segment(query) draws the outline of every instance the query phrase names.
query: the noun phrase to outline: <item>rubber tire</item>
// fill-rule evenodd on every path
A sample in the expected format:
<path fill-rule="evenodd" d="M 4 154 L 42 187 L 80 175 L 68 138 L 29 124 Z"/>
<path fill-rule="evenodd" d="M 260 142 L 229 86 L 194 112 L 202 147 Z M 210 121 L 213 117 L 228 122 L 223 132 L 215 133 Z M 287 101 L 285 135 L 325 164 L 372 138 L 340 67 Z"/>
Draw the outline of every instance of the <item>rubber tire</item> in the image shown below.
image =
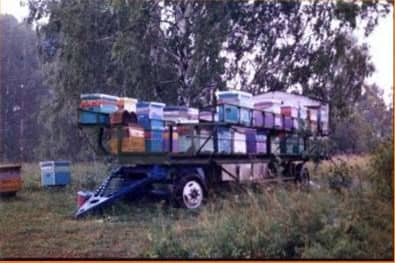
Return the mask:
<path fill-rule="evenodd" d="M 296 178 L 296 183 L 298 183 L 302 185 L 307 186 L 309 185 L 310 177 L 308 169 L 302 164 L 300 164 L 297 166 L 295 180 Z"/>
<path fill-rule="evenodd" d="M 196 209 L 200 207 L 204 202 L 207 195 L 204 185 L 201 181 L 201 180 L 202 179 L 195 175 L 188 175 L 180 177 L 178 180 L 177 179 L 174 185 L 173 196 L 173 205 L 178 208 L 184 208 L 189 209 L 184 203 L 182 195 L 183 193 L 183 189 L 186 184 L 191 181 L 195 181 L 199 184 L 202 189 L 203 197 L 203 199 L 199 207 L 192 209 Z"/>

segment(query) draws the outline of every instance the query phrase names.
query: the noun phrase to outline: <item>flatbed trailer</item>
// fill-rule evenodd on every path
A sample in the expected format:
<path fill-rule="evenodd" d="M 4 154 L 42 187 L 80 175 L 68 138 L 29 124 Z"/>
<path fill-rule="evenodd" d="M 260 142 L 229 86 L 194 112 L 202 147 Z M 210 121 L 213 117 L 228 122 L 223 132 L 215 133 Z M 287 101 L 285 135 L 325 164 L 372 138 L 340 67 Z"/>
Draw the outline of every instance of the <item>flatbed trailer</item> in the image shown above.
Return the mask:
<path fill-rule="evenodd" d="M 148 194 L 159 195 L 169 200 L 177 206 L 193 209 L 199 207 L 208 196 L 208 187 L 228 181 L 233 181 L 237 183 L 245 181 L 267 182 L 292 180 L 299 183 L 307 184 L 309 180 L 309 174 L 305 164 L 310 158 L 308 154 L 283 154 L 277 155 L 271 154 L 271 136 L 280 133 L 290 133 L 294 131 L 280 131 L 272 129 L 259 128 L 256 130 L 264 130 L 267 135 L 267 153 L 263 154 L 228 154 L 218 153 L 218 140 L 216 131 L 217 127 L 230 127 L 235 125 L 227 123 L 208 122 L 196 124 L 169 124 L 170 134 L 170 151 L 157 153 L 121 153 L 121 140 L 118 140 L 118 154 L 111 154 L 104 143 L 104 129 L 109 126 L 95 126 L 98 130 L 98 142 L 100 153 L 111 156 L 113 160 L 119 167 L 112 172 L 97 189 L 86 200 L 77 210 L 74 215 L 77 219 L 90 212 L 101 208 L 121 198 L 141 196 Z M 211 128 L 213 132 L 201 146 L 190 152 L 178 153 L 172 153 L 172 129 L 179 125 L 187 125 L 197 128 L 202 127 Z M 214 149 L 212 153 L 200 152 L 209 139 L 213 140 Z M 250 167 L 248 176 L 240 171 L 242 167 Z M 118 137 L 121 132 L 121 126 L 118 126 Z M 305 144 L 309 135 L 304 135 Z"/>

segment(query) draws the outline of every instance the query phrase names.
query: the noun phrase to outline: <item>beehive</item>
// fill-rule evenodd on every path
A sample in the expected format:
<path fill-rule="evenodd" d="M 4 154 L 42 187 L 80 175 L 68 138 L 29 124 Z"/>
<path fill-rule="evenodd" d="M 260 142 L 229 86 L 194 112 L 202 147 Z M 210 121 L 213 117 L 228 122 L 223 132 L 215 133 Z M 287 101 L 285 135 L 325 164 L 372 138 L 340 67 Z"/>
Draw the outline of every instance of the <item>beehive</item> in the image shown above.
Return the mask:
<path fill-rule="evenodd" d="M 81 94 L 81 99 L 80 108 L 91 111 L 103 113 L 111 113 L 115 112 L 120 109 L 119 108 L 119 104 L 118 106 L 119 99 L 118 97 L 105 94 L 95 93 L 91 93 L 93 94 Z"/>
<path fill-rule="evenodd" d="M 2 164 L 4 165 L 0 165 L 0 194 L 11 193 L 15 193 L 21 189 L 22 187 L 21 169 L 21 165 L 17 164 Z"/>
<path fill-rule="evenodd" d="M 235 128 L 233 131 L 232 145 L 233 153 L 239 153 L 243 154 L 247 153 L 247 141 L 245 132 L 243 129 L 239 129 Z"/>
<path fill-rule="evenodd" d="M 162 152 L 163 150 L 163 129 L 156 129 L 154 130 L 145 130 L 145 148 L 146 152 Z"/>
<path fill-rule="evenodd" d="M 120 109 L 125 110 L 129 112 L 136 112 L 136 106 L 138 101 L 137 99 L 125 97 L 120 97 L 118 103 Z"/>
<path fill-rule="evenodd" d="M 111 138 L 108 143 L 110 152 L 113 154 L 118 154 L 122 152 L 126 153 L 129 152 L 145 152 L 145 144 L 144 129 L 136 125 L 132 125 L 134 126 L 130 126 L 119 128 L 113 128 L 111 131 Z M 121 144 L 121 149 L 118 149 L 120 142 Z M 117 133 L 120 132 L 120 134 Z M 121 142 L 118 141 L 121 140 Z"/>
<path fill-rule="evenodd" d="M 144 115 L 148 118 L 150 119 L 163 120 L 163 110 L 166 104 L 157 102 L 151 102 L 141 101 L 137 103 L 137 107 L 136 111 L 138 115 Z"/>
<path fill-rule="evenodd" d="M 41 171 L 41 182 L 42 186 L 62 186 L 67 185 L 70 183 L 71 171 L 70 166 L 70 162 L 68 161 L 44 161 L 39 163 Z"/>

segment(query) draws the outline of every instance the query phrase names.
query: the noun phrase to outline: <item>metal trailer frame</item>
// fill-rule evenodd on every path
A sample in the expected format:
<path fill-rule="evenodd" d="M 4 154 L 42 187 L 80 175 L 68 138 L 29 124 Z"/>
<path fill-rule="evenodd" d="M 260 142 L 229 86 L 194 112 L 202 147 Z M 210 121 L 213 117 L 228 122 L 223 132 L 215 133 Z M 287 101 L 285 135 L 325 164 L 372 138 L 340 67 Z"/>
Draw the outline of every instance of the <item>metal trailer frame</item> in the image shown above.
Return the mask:
<path fill-rule="evenodd" d="M 159 195 L 174 201 L 178 205 L 183 206 L 183 200 L 184 196 L 180 196 L 179 188 L 192 181 L 198 182 L 205 198 L 209 186 L 221 182 L 221 174 L 225 173 L 239 183 L 239 177 L 221 166 L 225 164 L 242 164 L 267 163 L 270 171 L 276 170 L 276 164 L 284 168 L 281 176 L 277 176 L 279 172 L 274 171 L 274 176 L 261 180 L 261 183 L 291 180 L 304 183 L 308 182 L 310 176 L 304 165 L 311 158 L 307 155 L 277 155 L 271 154 L 271 135 L 286 134 L 295 134 L 295 131 L 288 131 L 255 127 L 238 124 L 223 123 L 206 121 L 195 124 L 179 124 L 169 123 L 169 139 L 170 151 L 158 153 L 122 153 L 122 134 L 121 125 L 91 125 L 98 129 L 98 145 L 100 150 L 98 154 L 110 155 L 120 167 L 111 173 L 93 194 L 89 196 L 82 206 L 78 208 L 74 215 L 75 218 L 79 218 L 92 211 L 97 210 L 121 198 L 128 197 L 137 197 L 148 194 Z M 222 127 L 230 128 L 233 126 L 248 128 L 253 128 L 259 131 L 264 131 L 267 135 L 267 154 L 226 154 L 218 153 L 218 147 L 217 128 Z M 212 129 L 212 133 L 196 151 L 185 153 L 172 153 L 173 145 L 173 127 L 181 126 L 192 126 L 195 129 L 203 127 Z M 118 154 L 111 154 L 104 143 L 104 128 L 118 128 Z M 209 153 L 200 152 L 210 139 L 213 139 L 214 153 Z M 154 184 L 162 184 L 170 186 L 171 190 L 155 189 Z M 302 134 L 304 145 L 311 134 Z M 212 120 L 214 120 L 215 109 L 212 113 Z M 79 125 L 80 129 L 89 125 Z M 322 160 L 327 156 L 321 156 Z"/>

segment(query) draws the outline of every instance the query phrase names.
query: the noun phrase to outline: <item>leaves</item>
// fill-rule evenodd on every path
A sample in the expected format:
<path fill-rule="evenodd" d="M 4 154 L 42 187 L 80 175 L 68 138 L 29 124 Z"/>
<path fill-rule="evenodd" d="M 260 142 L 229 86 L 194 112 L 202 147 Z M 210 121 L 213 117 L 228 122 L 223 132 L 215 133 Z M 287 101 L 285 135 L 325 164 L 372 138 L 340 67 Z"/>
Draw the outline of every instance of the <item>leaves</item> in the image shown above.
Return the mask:
<path fill-rule="evenodd" d="M 336 122 L 350 113 L 350 106 L 360 97 L 365 79 L 374 71 L 367 48 L 356 41 L 352 34 L 356 29 L 356 21 L 360 20 L 367 34 L 375 27 L 379 16 L 388 14 L 389 3 L 328 1 L 301 2 L 273 1 L 214 2 L 188 1 L 112 1 L 108 0 L 78 1 L 29 0 L 31 22 L 47 16 L 48 24 L 38 24 L 37 30 L 40 41 L 40 59 L 47 69 L 46 80 L 51 88 L 56 107 L 48 107 L 48 111 L 59 114 L 77 106 L 79 94 L 85 92 L 105 92 L 113 94 L 136 97 L 140 99 L 161 101 L 171 104 L 194 106 L 203 106 L 212 103 L 214 91 L 229 88 L 240 88 L 256 94 L 269 90 L 287 90 L 291 88 L 300 89 L 303 94 L 319 98 L 329 103 L 331 111 L 331 127 L 335 128 Z"/>

